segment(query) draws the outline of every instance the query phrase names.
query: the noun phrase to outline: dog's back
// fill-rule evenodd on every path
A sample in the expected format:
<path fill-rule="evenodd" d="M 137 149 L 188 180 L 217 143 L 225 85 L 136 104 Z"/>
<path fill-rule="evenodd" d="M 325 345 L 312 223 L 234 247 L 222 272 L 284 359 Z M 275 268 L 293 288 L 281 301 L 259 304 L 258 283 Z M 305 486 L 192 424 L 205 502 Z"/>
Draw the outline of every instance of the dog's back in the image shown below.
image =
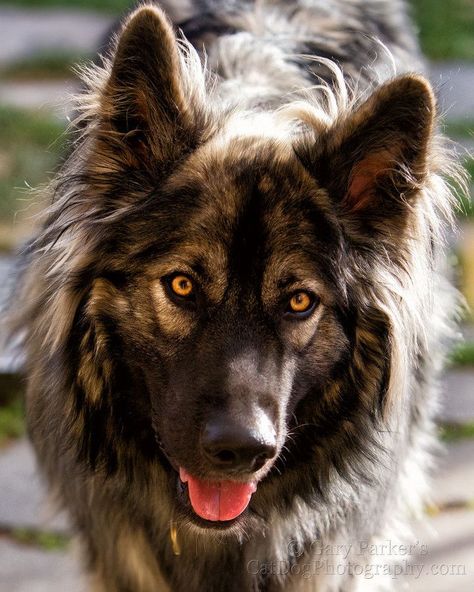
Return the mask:
<path fill-rule="evenodd" d="M 325 77 L 329 74 L 323 67 L 306 59 L 311 56 L 325 58 L 338 63 L 347 78 L 360 85 L 367 81 L 382 80 L 393 75 L 393 65 L 398 73 L 423 70 L 422 62 L 412 24 L 408 17 L 406 4 L 400 0 L 388 2 L 379 0 L 277 0 L 269 1 L 221 0 L 197 0 L 176 6 L 174 2 L 162 3 L 172 16 L 176 26 L 196 48 L 205 50 L 210 68 L 223 77 L 248 86 L 261 91 L 265 86 L 286 91 L 294 84 L 298 89 L 298 81 L 291 78 L 292 66 L 298 67 L 311 84 L 315 84 L 314 73 Z"/>

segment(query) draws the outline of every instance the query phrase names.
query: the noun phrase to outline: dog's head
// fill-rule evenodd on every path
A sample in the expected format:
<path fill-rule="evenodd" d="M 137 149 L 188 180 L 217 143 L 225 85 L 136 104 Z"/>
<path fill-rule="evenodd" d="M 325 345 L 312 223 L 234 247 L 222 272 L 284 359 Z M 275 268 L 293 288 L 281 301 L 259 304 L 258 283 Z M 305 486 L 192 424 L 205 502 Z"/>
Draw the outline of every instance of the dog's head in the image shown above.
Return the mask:
<path fill-rule="evenodd" d="M 94 113 L 81 149 L 82 200 L 84 243 L 83 275 L 90 280 L 90 288 L 82 298 L 82 321 L 88 329 L 81 343 L 91 354 L 82 356 L 77 375 L 91 407 L 105 414 L 104 432 L 110 433 L 110 417 L 121 426 L 112 430 L 152 457 L 161 448 L 163 463 L 173 482 L 187 481 L 194 513 L 186 510 L 200 525 L 238 520 L 254 492 L 249 508 L 265 515 L 268 503 L 283 503 L 294 489 L 314 488 L 329 463 L 341 465 L 358 450 L 360 431 L 383 407 L 390 379 L 391 335 L 390 317 L 379 298 L 384 284 L 404 275 L 420 191 L 427 171 L 427 156 L 434 114 L 433 96 L 425 80 L 405 75 L 383 85 L 356 107 L 347 107 L 329 122 L 300 105 L 291 108 L 302 120 L 296 125 L 281 113 L 243 113 L 206 86 L 196 56 L 181 47 L 161 11 L 145 7 L 130 17 L 121 35 L 106 79 L 95 95 Z M 266 483 L 287 483 L 279 500 L 265 495 Z M 172 487 L 179 509 L 186 505 Z M 104 383 L 110 392 L 106 403 L 102 400 Z"/>

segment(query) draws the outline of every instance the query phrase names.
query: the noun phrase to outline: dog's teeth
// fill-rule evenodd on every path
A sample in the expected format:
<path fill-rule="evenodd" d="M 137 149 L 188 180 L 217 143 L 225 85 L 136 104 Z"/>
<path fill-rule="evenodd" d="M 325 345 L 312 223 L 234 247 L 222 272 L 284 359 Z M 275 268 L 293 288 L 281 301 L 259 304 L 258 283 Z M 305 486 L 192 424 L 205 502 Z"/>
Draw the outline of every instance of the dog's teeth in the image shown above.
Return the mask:
<path fill-rule="evenodd" d="M 188 481 L 188 474 L 185 469 L 184 470 L 181 466 L 179 469 L 179 475 L 180 479 L 183 483 L 187 483 Z"/>

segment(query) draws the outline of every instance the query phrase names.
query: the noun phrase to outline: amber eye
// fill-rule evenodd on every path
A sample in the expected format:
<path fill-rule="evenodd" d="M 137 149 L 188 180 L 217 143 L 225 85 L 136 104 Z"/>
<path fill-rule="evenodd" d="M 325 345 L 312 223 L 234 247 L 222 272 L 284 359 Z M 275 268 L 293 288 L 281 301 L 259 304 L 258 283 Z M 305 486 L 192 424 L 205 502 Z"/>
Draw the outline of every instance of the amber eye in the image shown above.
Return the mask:
<path fill-rule="evenodd" d="M 316 298 L 308 292 L 302 291 L 294 293 L 290 300 L 287 312 L 298 315 L 304 315 L 305 313 L 309 313 L 314 309 L 316 302 Z"/>
<path fill-rule="evenodd" d="M 194 286 L 192 280 L 188 277 L 180 274 L 175 276 L 171 279 L 170 286 L 172 291 L 178 296 L 184 298 L 188 298 L 193 296 L 194 290 Z"/>

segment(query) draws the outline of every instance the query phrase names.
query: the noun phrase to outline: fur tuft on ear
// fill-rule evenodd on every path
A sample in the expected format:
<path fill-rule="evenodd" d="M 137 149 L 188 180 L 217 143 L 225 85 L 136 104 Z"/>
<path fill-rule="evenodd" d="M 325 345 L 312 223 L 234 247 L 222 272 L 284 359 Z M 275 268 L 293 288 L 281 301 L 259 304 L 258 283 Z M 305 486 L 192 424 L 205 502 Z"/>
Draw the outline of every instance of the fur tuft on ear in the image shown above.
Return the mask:
<path fill-rule="evenodd" d="M 103 92 L 101 111 L 102 122 L 113 133 L 118 133 L 126 145 L 139 153 L 140 159 L 152 157 L 155 162 L 166 162 L 177 158 L 195 139 L 195 128 L 183 83 L 183 62 L 174 32 L 164 13 L 158 7 L 150 5 L 139 8 L 128 18 L 119 36 L 110 75 Z"/>
<path fill-rule="evenodd" d="M 351 221 L 358 220 L 365 227 L 373 231 L 396 221 L 402 221 L 411 199 L 422 186 L 426 174 L 430 139 L 432 135 L 436 108 L 434 96 L 429 84 L 422 76 L 405 75 L 394 79 L 378 88 L 364 103 L 346 117 L 339 121 L 320 138 L 309 165 L 313 173 L 327 189 L 342 215 Z"/>

